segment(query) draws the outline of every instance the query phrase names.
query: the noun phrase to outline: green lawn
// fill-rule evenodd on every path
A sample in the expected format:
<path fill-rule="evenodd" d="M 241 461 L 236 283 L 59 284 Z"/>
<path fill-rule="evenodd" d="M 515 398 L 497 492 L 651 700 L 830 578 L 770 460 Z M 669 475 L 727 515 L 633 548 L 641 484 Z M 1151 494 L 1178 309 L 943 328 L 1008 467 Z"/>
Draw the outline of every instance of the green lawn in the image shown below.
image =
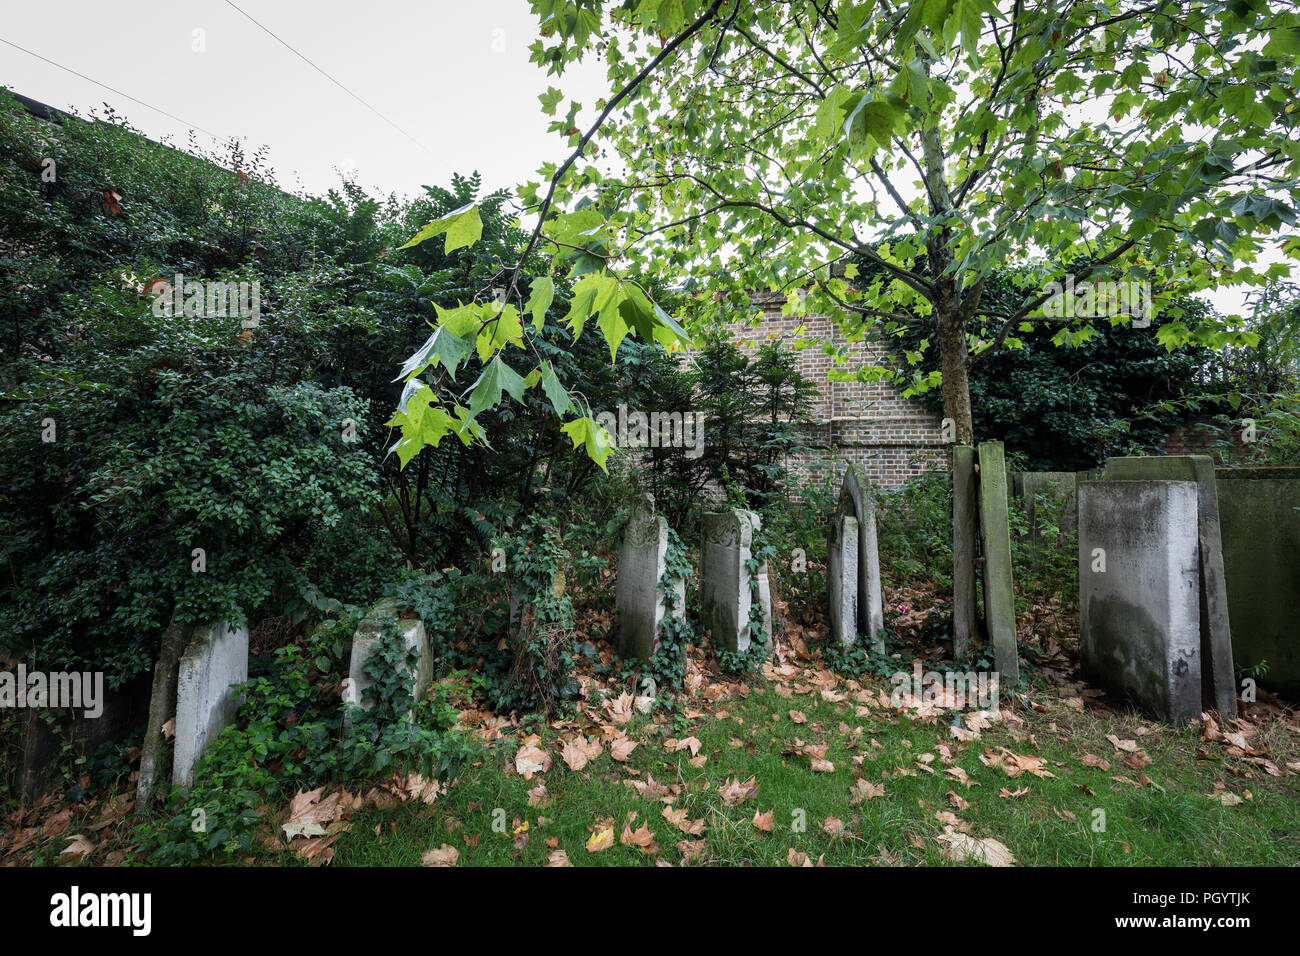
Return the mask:
<path fill-rule="evenodd" d="M 812 682 L 820 674 L 807 669 L 788 682 L 758 682 L 752 690 L 723 698 L 677 728 L 677 737 L 694 736 L 704 760 L 693 766 L 691 750 L 667 750 L 667 727 L 639 714 L 620 728 L 639 744 L 624 764 L 611 759 L 609 747 L 577 773 L 560 759 L 560 739 L 613 726 L 604 713 L 583 714 L 568 727 L 543 729 L 539 746 L 552 757 L 551 768 L 527 781 L 512 767 L 522 731 L 495 741 L 485 761 L 468 769 L 432 806 L 410 801 L 388 809 L 361 809 L 336 844 L 335 865 L 420 865 L 423 852 L 446 845 L 459 851 L 458 865 L 542 865 L 557 848 L 575 865 L 650 865 L 683 861 L 679 841 L 703 840 L 698 862 L 729 865 L 789 865 L 792 850 L 830 865 L 951 864 L 938 837 L 949 827 L 1003 843 L 1020 865 L 1162 865 L 1295 864 L 1300 857 L 1300 785 L 1275 755 L 1280 777 L 1229 753 L 1222 742 L 1203 742 L 1198 729 L 1173 729 L 1132 715 L 1079 710 L 1048 694 L 1036 695 L 1012 720 L 985 727 L 977 740 L 957 741 L 948 729 L 949 714 L 918 721 L 874 703 L 860 713 L 856 687 L 888 691 L 885 681 L 838 682 L 828 701 Z M 1296 730 L 1275 719 L 1249 739 L 1255 749 L 1295 747 Z M 752 779 L 758 792 L 730 807 L 718 789 L 728 781 Z M 689 837 L 664 818 L 663 809 L 685 810 L 687 821 L 703 820 L 703 834 Z M 1043 759 L 1013 777 L 991 759 L 1006 753 Z M 646 823 L 654 836 L 653 852 L 620 840 L 629 819 L 633 832 Z M 614 845 L 592 853 L 586 844 L 602 821 L 613 821 Z M 651 779 L 670 790 L 648 799 L 625 782 Z M 806 746 L 822 746 L 833 770 L 814 771 Z M 858 802 L 851 793 L 859 777 L 884 791 Z M 1129 764 L 1107 735 L 1137 749 Z M 544 783 L 547 798 L 530 806 L 528 790 Z M 771 812 L 771 833 L 755 827 L 754 816 Z M 1234 806 L 1212 797 L 1217 785 L 1233 795 Z M 1086 753 L 1109 763 L 1109 770 L 1081 762 Z M 794 723 L 791 710 L 801 712 L 806 722 Z"/>

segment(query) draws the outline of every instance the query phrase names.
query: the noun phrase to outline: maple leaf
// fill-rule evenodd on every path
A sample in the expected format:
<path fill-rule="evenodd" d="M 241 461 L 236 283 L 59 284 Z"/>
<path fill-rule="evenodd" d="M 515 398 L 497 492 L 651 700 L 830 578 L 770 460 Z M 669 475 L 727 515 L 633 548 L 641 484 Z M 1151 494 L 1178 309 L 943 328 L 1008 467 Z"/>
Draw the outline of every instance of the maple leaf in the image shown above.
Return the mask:
<path fill-rule="evenodd" d="M 625 692 L 617 698 L 606 702 L 606 706 L 609 711 L 612 720 L 617 724 L 629 723 L 633 719 L 634 699 L 630 693 Z"/>
<path fill-rule="evenodd" d="M 864 779 L 858 779 L 850 789 L 850 806 L 857 806 L 874 798 L 883 796 L 885 792 L 884 785 L 876 785 Z"/>
<path fill-rule="evenodd" d="M 662 811 L 663 818 L 687 835 L 697 836 L 703 834 L 705 827 L 705 820 L 701 818 L 693 821 L 689 819 L 689 812 L 684 808 L 675 808 L 666 805 Z"/>
<path fill-rule="evenodd" d="M 676 846 L 683 856 L 683 862 L 688 863 L 694 861 L 703 859 L 707 852 L 708 844 L 706 840 L 683 840 L 677 842 Z"/>
<path fill-rule="evenodd" d="M 86 836 L 82 834 L 75 834 L 69 837 L 70 843 L 60 852 L 59 856 L 68 855 L 83 856 L 92 852 L 95 848 L 95 844 Z"/>
<path fill-rule="evenodd" d="M 1015 865 L 1014 856 L 1005 845 L 992 838 L 976 838 L 948 827 L 944 834 L 934 837 L 941 845 L 941 852 L 949 859 L 957 863 L 969 861 L 980 862 L 993 867 L 1006 867 Z"/>
<path fill-rule="evenodd" d="M 591 747 L 581 737 L 564 741 L 561 753 L 562 758 L 569 769 L 576 772 L 582 770 L 593 756 L 599 755 L 603 747 L 599 742 L 595 743 L 595 755 L 591 751 Z"/>
<path fill-rule="evenodd" d="M 1139 749 L 1136 741 L 1129 739 L 1122 740 L 1113 734 L 1107 734 L 1106 739 L 1111 742 L 1117 751 L 1135 752 Z"/>
<path fill-rule="evenodd" d="M 423 865 L 433 867 L 453 867 L 457 866 L 460 854 L 458 849 L 444 843 L 439 848 L 427 850 L 422 855 Z"/>
<path fill-rule="evenodd" d="M 765 832 L 772 832 L 774 828 L 773 811 L 769 811 L 761 814 L 756 810 L 752 822 L 754 827 L 759 830 Z"/>
<path fill-rule="evenodd" d="M 838 818 L 830 817 L 823 822 L 823 831 L 833 837 L 841 835 L 844 829 L 844 822 Z"/>
<path fill-rule="evenodd" d="M 726 806 L 733 806 L 756 795 L 759 785 L 755 782 L 755 778 L 751 776 L 749 780 L 743 783 L 737 778 L 729 778 L 727 782 L 717 788 Z"/>
<path fill-rule="evenodd" d="M 947 798 L 954 808 L 959 811 L 967 809 L 971 804 L 955 792 L 950 790 L 946 793 Z"/>
<path fill-rule="evenodd" d="M 1001 788 L 999 792 L 999 798 L 1018 798 L 1024 796 L 1030 792 L 1028 787 L 1024 787 L 1013 791 L 1011 791 L 1006 788 Z"/>
<path fill-rule="evenodd" d="M 531 743 L 526 743 L 517 751 L 515 759 L 515 768 L 526 780 L 530 780 L 533 773 L 541 773 L 549 770 L 552 762 L 550 756 Z"/>
<path fill-rule="evenodd" d="M 698 755 L 701 744 L 699 740 L 693 736 L 678 740 L 672 737 L 665 742 L 665 749 L 671 752 L 677 752 L 688 748 L 693 756 Z"/>
<path fill-rule="evenodd" d="M 803 712 L 795 710 L 790 710 L 788 713 L 792 722 L 796 724 L 805 724 L 807 720 L 806 716 Z"/>
<path fill-rule="evenodd" d="M 175 732 L 175 717 L 172 717 L 161 726 L 161 731 L 165 739 L 170 740 L 174 738 Z"/>
<path fill-rule="evenodd" d="M 548 855 L 546 867 L 571 867 L 572 865 L 566 851 L 562 849 L 557 849 Z"/>
<path fill-rule="evenodd" d="M 586 843 L 587 851 L 592 853 L 605 851 L 614 845 L 614 830 L 612 824 L 598 826 Z"/>
<path fill-rule="evenodd" d="M 791 867 L 820 867 L 824 866 L 824 854 L 819 857 L 816 864 L 813 863 L 806 853 L 789 848 L 787 856 L 787 861 Z"/>
<path fill-rule="evenodd" d="M 1110 767 L 1110 763 L 1103 758 L 1092 754 L 1085 754 L 1080 758 L 1080 762 L 1085 766 L 1097 768 L 1103 771 L 1109 771 Z"/>
<path fill-rule="evenodd" d="M 528 803 L 530 807 L 543 807 L 548 805 L 550 801 L 544 782 L 540 782 L 536 785 L 527 791 Z"/>
<path fill-rule="evenodd" d="M 630 756 L 633 751 L 639 744 L 624 735 L 612 741 L 610 746 L 612 758 L 616 761 L 621 762 L 625 762 Z"/>

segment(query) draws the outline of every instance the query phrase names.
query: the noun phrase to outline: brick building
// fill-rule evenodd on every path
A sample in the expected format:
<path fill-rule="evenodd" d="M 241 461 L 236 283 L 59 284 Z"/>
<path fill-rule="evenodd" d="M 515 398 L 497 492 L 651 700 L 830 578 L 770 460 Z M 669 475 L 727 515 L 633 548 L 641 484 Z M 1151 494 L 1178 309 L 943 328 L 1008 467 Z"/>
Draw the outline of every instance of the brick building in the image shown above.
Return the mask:
<path fill-rule="evenodd" d="M 785 297 L 778 293 L 755 294 L 752 301 L 763 310 L 762 323 L 755 328 L 736 323 L 729 330 L 742 350 L 753 356 L 763 342 L 780 337 L 793 344 L 797 328 L 802 327 L 801 336 L 810 341 L 794 355 L 797 369 L 816 384 L 819 392 L 810 411 L 815 424 L 806 442 L 813 450 L 787 463 L 794 471 L 807 472 L 834 460 L 861 463 L 874 483 L 886 488 L 895 488 L 926 471 L 946 466 L 946 443 L 942 440 L 940 417 L 914 399 L 904 398 L 897 389 L 885 382 L 830 381 L 829 372 L 836 364 L 819 343 L 827 342 L 834 346 L 848 346 L 852 359 L 840 368 L 847 370 L 859 364 L 884 364 L 882 347 L 870 342 L 846 343 L 845 336 L 827 316 L 793 316 L 781 314 Z"/>

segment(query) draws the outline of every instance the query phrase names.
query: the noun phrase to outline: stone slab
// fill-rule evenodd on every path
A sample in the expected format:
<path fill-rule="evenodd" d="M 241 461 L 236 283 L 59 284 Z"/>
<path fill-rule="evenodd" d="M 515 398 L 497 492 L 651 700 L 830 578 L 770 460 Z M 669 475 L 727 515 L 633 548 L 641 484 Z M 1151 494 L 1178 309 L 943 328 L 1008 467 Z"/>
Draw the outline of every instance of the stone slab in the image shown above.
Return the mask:
<path fill-rule="evenodd" d="M 650 495 L 641 495 L 634 501 L 620 550 L 616 584 L 615 642 L 617 653 L 623 657 L 649 661 L 657 648 L 659 627 L 667 611 L 659 585 L 665 571 L 668 546 L 668 528 L 666 519 L 654 513 L 654 501 Z M 685 613 L 685 583 L 679 580 L 675 586 L 677 598 L 674 614 L 679 617 Z"/>
<path fill-rule="evenodd" d="M 993 646 L 995 665 L 999 673 L 1001 686 L 1014 690 L 1019 681 L 1019 665 L 1016 632 L 1014 594 L 1008 511 L 1008 486 L 1002 442 L 983 442 L 978 447 L 979 471 L 979 491 L 983 556 L 984 601 L 986 626 Z"/>
<path fill-rule="evenodd" d="M 362 621 L 354 635 L 349 668 L 349 682 L 345 699 L 365 710 L 372 710 L 375 702 L 367 700 L 365 692 L 374 682 L 364 671 L 365 664 L 371 655 L 373 646 L 381 638 L 385 622 L 395 621 L 407 647 L 417 653 L 417 660 L 412 692 L 417 702 L 423 698 L 432 682 L 434 666 L 432 648 L 422 621 L 418 619 L 401 619 L 397 617 L 395 600 L 390 598 L 377 603 Z"/>
<path fill-rule="evenodd" d="M 1219 505 L 1224 567 L 1235 666 L 1246 670 L 1266 661 L 1267 671 L 1255 677 L 1258 686 L 1294 702 L 1300 702 L 1300 629 L 1296 624 L 1296 612 L 1300 605 L 1300 467 L 1253 467 L 1215 469 Z"/>
<path fill-rule="evenodd" d="M 978 519 L 975 462 L 975 449 L 967 445 L 955 445 L 952 454 L 953 494 L 953 654 L 955 659 L 962 659 L 970 655 L 976 624 L 976 597 L 975 546 L 978 529 Z"/>
<path fill-rule="evenodd" d="M 193 642 L 184 652 L 178 669 L 173 762 L 173 784 L 187 788 L 192 785 L 195 764 L 222 729 L 234 722 L 240 702 L 233 686 L 247 681 L 249 636 L 247 627 L 233 628 L 226 624 L 195 628 Z"/>
<path fill-rule="evenodd" d="M 842 645 L 850 645 L 856 642 L 857 628 L 857 592 L 858 528 L 856 518 L 844 514 L 833 519 L 828 536 L 827 588 L 831 634 L 832 639 Z"/>
<path fill-rule="evenodd" d="M 745 563 L 751 558 L 754 524 L 752 513 L 739 509 L 730 509 L 724 512 L 703 514 L 703 545 L 701 553 L 700 586 L 702 619 L 715 645 L 733 652 L 747 651 L 751 641 L 748 623 L 754 592 Z M 767 618 L 770 622 L 770 607 Z"/>
<path fill-rule="evenodd" d="M 1079 485 L 1080 658 L 1084 674 L 1099 685 L 1122 694 L 1155 716 L 1181 724 L 1200 716 L 1202 707 L 1197 496 L 1196 482 L 1168 481 L 1087 481 Z"/>
<path fill-rule="evenodd" d="M 838 515 L 852 515 L 857 521 L 859 538 L 857 615 L 859 632 L 867 637 L 876 651 L 884 652 L 883 623 L 883 594 L 880 574 L 875 495 L 867 472 L 859 465 L 850 463 L 846 469 L 837 511 Z"/>
<path fill-rule="evenodd" d="M 1229 605 L 1225 580 L 1217 490 L 1212 459 L 1206 455 L 1109 458 L 1106 463 L 1104 480 L 1184 480 L 1196 482 L 1198 491 L 1198 546 L 1200 566 L 1199 590 L 1201 634 L 1201 657 L 1204 707 L 1216 710 L 1224 717 L 1236 715 L 1237 694 L 1233 660 Z"/>

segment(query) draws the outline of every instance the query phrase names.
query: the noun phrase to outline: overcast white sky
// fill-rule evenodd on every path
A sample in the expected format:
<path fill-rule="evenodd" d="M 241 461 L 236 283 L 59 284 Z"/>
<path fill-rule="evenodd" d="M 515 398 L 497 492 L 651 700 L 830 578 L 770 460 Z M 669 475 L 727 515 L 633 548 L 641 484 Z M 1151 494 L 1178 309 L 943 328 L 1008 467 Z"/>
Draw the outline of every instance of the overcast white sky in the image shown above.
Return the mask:
<path fill-rule="evenodd" d="M 354 166 L 360 183 L 377 191 L 413 195 L 422 184 L 446 185 L 452 172 L 480 171 L 488 188 L 511 187 L 532 177 L 541 162 L 562 158 L 564 141 L 550 133 L 536 97 L 550 85 L 561 86 L 589 106 L 606 91 L 601 63 L 559 82 L 528 61 L 528 47 L 538 33 L 526 0 L 366 0 L 233 0 L 241 8 L 428 148 L 423 150 L 221 0 L 66 0 L 56 6 L 6 2 L 0 37 L 219 135 L 244 137 L 246 146 L 267 145 L 280 185 L 320 193 L 339 182 L 334 167 Z M 6 45 L 0 44 L 0 84 L 47 104 L 84 113 L 107 101 L 153 139 L 170 134 L 174 143 L 185 145 L 188 127 Z M 203 30 L 204 52 L 195 52 L 195 30 Z"/>
<path fill-rule="evenodd" d="M 589 107 L 607 92 L 602 63 L 595 61 L 569 70 L 561 83 L 528 61 L 528 47 L 538 33 L 527 0 L 238 0 L 234 3 L 409 134 L 404 136 L 222 0 L 66 0 L 56 5 L 7 1 L 0 37 L 185 120 L 178 122 L 29 55 L 0 43 L 0 84 L 47 104 L 85 113 L 107 101 L 150 137 L 185 145 L 190 125 L 242 139 L 249 150 L 265 144 L 280 186 L 319 194 L 338 183 L 338 168 L 354 169 L 358 182 L 375 192 L 413 196 L 422 184 L 445 185 L 453 172 L 481 171 L 486 189 L 510 187 L 532 178 L 542 162 L 560 160 L 566 152 L 562 138 L 549 133 L 536 96 L 554 84 Z M 1243 310 L 1241 291 L 1224 289 L 1209 297 L 1224 313 Z"/>

